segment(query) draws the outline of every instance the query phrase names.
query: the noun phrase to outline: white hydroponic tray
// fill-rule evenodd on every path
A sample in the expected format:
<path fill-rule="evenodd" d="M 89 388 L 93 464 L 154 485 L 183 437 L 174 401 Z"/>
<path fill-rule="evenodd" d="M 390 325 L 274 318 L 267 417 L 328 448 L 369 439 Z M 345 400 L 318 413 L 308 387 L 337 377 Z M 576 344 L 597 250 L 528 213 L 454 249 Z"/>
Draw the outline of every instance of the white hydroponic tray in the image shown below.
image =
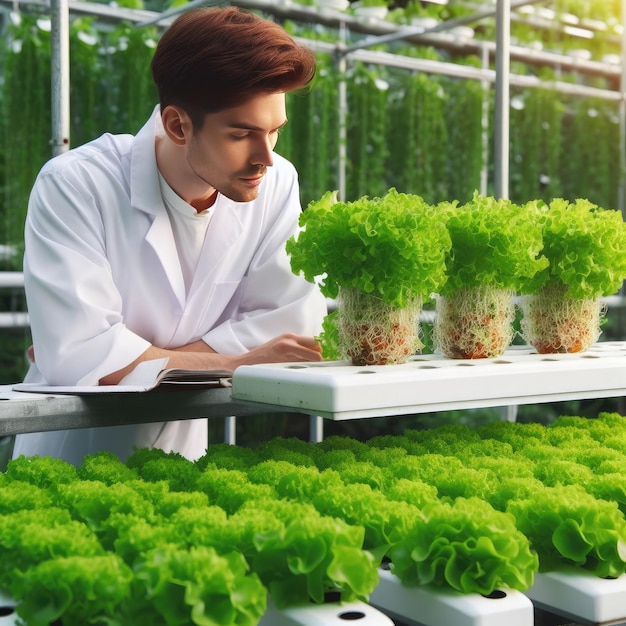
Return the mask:
<path fill-rule="evenodd" d="M 437 355 L 413 356 L 405 365 L 355 366 L 343 361 L 331 361 L 316 363 L 286 363 L 243 366 L 236 369 L 233 376 L 232 398 L 339 420 L 420 413 L 454 409 L 541 403 L 575 399 L 622 396 L 626 394 L 626 342 L 598 342 L 584 353 L 543 355 L 526 346 L 513 346 L 498 358 L 468 360 L 456 360 Z"/>
<path fill-rule="evenodd" d="M 388 616 L 368 604 L 359 601 L 340 603 L 329 603 L 288 608 L 281 610 L 275 609 L 270 599 L 266 612 L 259 622 L 259 626 L 345 626 L 351 624 L 358 624 L 358 626 L 394 626 L 393 622 Z"/>
<path fill-rule="evenodd" d="M 426 587 L 405 587 L 390 571 L 380 570 L 380 583 L 368 599 L 375 606 L 407 624 L 425 626 L 534 626 L 534 610 L 530 599 L 519 591 L 511 590 L 503 590 L 495 592 L 488 597 L 477 594 L 463 594 L 450 590 L 439 590 Z"/>
<path fill-rule="evenodd" d="M 614 579 L 603 579 L 579 569 L 572 569 L 567 571 L 542 573 L 536 574 L 533 586 L 526 593 L 537 607 L 562 616 L 586 624 L 626 624 L 626 574 Z"/>
<path fill-rule="evenodd" d="M 379 610 L 363 602 L 357 601 L 341 603 L 329 603 L 318 605 L 312 604 L 300 607 L 293 607 L 281 610 L 275 608 L 268 598 L 268 609 L 259 622 L 259 626 L 343 626 L 356 623 L 360 626 L 394 626 L 393 620 Z M 19 618 L 14 610 L 16 603 L 9 597 L 0 592 L 0 626 L 16 626 Z"/>
<path fill-rule="evenodd" d="M 14 626 L 17 622 L 17 615 L 15 611 L 16 602 L 12 598 L 0 591 L 0 626 Z"/>

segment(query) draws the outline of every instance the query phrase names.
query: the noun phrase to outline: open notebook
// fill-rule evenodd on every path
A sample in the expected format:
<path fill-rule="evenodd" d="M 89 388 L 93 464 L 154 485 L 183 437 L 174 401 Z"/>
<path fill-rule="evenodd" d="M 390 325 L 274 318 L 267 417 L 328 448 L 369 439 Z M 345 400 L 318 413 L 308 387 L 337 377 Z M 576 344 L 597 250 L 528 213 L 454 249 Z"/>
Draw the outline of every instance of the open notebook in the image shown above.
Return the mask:
<path fill-rule="evenodd" d="M 176 386 L 182 388 L 199 388 L 228 387 L 232 386 L 232 372 L 227 370 L 190 370 L 174 368 L 167 368 L 168 358 L 161 358 L 142 362 L 116 385 L 98 386 L 57 386 L 35 383 L 19 383 L 13 386 L 13 390 L 32 393 L 63 394 L 81 395 L 86 394 L 136 392 L 149 391 L 160 386 Z"/>

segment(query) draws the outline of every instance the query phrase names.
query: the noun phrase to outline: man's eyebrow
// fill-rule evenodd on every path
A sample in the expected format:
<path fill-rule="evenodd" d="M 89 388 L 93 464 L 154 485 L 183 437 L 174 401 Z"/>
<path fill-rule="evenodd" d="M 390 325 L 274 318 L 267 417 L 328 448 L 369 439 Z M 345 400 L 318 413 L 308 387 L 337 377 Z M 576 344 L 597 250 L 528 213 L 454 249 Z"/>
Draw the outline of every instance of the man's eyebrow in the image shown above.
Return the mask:
<path fill-rule="evenodd" d="M 259 132 L 264 132 L 266 129 L 252 125 L 235 122 L 232 122 L 227 124 L 228 127 L 232 129 L 252 131 Z M 276 128 L 271 130 L 278 130 L 284 127 L 288 122 L 287 118 L 281 125 Z"/>

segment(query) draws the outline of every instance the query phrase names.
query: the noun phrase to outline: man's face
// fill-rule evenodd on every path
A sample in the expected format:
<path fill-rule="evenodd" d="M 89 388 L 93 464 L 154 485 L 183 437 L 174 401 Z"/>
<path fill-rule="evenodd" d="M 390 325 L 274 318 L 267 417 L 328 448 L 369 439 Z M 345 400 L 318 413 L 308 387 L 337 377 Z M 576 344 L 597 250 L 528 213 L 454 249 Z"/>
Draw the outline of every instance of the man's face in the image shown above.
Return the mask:
<path fill-rule="evenodd" d="M 188 146 L 186 156 L 188 165 L 198 177 L 227 197 L 238 202 L 245 202 L 253 200 L 258 196 L 259 187 L 267 168 L 273 165 L 273 157 L 272 152 L 277 142 L 279 130 L 286 122 L 285 93 L 280 93 L 258 95 L 242 105 L 207 115 L 201 128 L 195 132 Z"/>

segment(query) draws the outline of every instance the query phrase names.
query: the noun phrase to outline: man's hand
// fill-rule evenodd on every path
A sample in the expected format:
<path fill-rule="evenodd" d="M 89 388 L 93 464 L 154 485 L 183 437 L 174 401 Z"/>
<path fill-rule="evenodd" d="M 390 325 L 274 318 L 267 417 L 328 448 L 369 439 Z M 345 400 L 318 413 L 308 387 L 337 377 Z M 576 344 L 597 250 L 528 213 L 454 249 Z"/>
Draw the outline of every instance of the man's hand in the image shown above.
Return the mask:
<path fill-rule="evenodd" d="M 234 369 L 240 365 L 246 365 L 262 363 L 276 363 L 285 362 L 322 361 L 321 348 L 314 338 L 305 336 L 300 336 L 287 333 L 274 338 L 266 343 L 251 350 L 245 354 L 233 357 L 235 364 Z"/>

